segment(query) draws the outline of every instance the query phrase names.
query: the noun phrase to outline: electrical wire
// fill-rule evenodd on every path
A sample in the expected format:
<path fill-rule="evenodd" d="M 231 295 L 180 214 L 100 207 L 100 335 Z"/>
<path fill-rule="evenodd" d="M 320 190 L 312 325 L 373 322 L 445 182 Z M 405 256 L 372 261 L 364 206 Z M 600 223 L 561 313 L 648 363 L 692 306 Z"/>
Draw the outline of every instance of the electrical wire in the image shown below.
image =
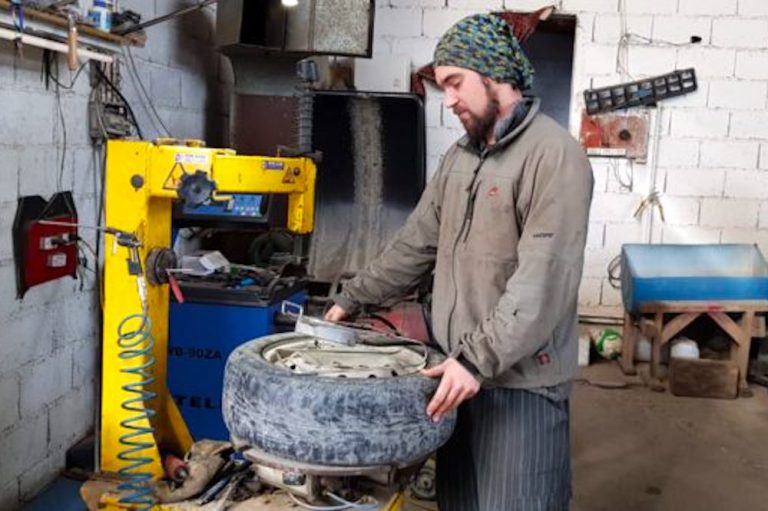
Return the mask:
<path fill-rule="evenodd" d="M 638 34 L 629 31 L 628 26 L 626 0 L 619 0 L 620 30 L 621 33 L 618 44 L 618 50 L 616 56 L 616 72 L 620 74 L 623 80 L 630 79 L 635 79 L 629 70 L 629 48 L 632 44 L 651 45 L 663 47 L 686 47 L 692 44 L 697 44 L 701 40 L 684 42 L 680 43 L 676 42 L 655 39 Z"/>
<path fill-rule="evenodd" d="M 98 88 L 93 88 L 89 96 L 89 104 L 93 104 L 92 111 L 95 112 L 96 121 L 102 138 L 100 139 L 93 137 L 92 138 L 94 142 L 94 149 L 98 146 L 108 141 L 109 137 L 103 118 L 103 103 L 100 97 Z"/>
<path fill-rule="evenodd" d="M 80 65 L 71 79 L 69 84 L 67 85 L 63 83 L 59 80 L 59 62 L 54 52 L 48 50 L 44 50 L 43 57 L 43 71 L 46 75 L 46 79 L 51 81 L 59 87 L 68 90 L 72 90 L 87 63 L 86 61 Z M 55 63 L 55 73 L 50 69 Z"/>
<path fill-rule="evenodd" d="M 96 224 L 99 225 L 103 225 L 102 221 L 104 216 L 105 194 L 106 162 L 106 149 L 102 146 L 99 148 L 94 148 L 94 157 L 98 156 L 97 153 L 101 150 L 100 169 L 100 184 L 99 199 L 97 211 Z M 100 259 L 101 241 L 101 230 L 96 230 L 95 250 L 98 261 Z"/>
<path fill-rule="evenodd" d="M 138 135 L 140 139 L 144 139 L 143 133 L 139 125 L 133 110 L 128 101 L 119 89 L 109 78 L 100 67 L 99 65 L 94 65 L 97 72 L 101 78 L 117 95 L 122 101 L 126 107 L 136 129 Z"/>
<path fill-rule="evenodd" d="M 311 505 L 301 500 L 290 492 L 289 491 L 288 495 L 291 500 L 297 505 L 302 508 L 307 509 L 311 511 L 342 511 L 350 508 L 347 506 L 341 506 L 337 505 L 331 506 L 317 506 Z"/>
<path fill-rule="evenodd" d="M 126 61 L 128 65 L 129 75 L 134 84 L 134 87 L 137 91 L 139 99 L 148 115 L 150 121 L 154 124 L 157 131 L 163 133 L 168 137 L 172 136 L 169 130 L 163 121 L 152 102 L 148 93 L 141 79 L 130 47 L 124 47 L 124 54 L 128 56 Z M 158 124 L 162 129 L 158 129 Z M 154 122 L 156 118 L 157 123 Z"/>
<path fill-rule="evenodd" d="M 56 85 L 55 93 L 56 103 L 62 130 L 62 143 L 59 170 L 56 183 L 58 192 L 63 192 L 63 177 L 65 166 L 65 162 L 67 146 L 67 134 L 66 123 L 61 100 L 61 96 L 59 86 Z"/>
<path fill-rule="evenodd" d="M 379 511 L 379 504 L 375 501 L 371 503 L 361 504 L 361 501 L 355 502 L 348 501 L 326 490 L 325 495 L 339 503 L 336 505 L 322 506 L 312 505 L 308 504 L 289 492 L 288 495 L 294 503 L 303 508 L 312 511 L 342 511 L 346 510 L 365 511 Z"/>
<path fill-rule="evenodd" d="M 64 114 L 61 96 L 61 89 L 70 90 L 73 88 L 83 69 L 86 64 L 81 64 L 68 85 L 63 84 L 59 79 L 59 60 L 52 51 L 46 50 L 43 53 L 43 70 L 47 89 L 49 86 L 49 82 L 53 82 L 56 105 L 62 131 L 61 154 L 59 158 L 59 168 L 56 180 L 56 188 L 57 192 L 62 192 L 64 187 L 63 182 L 68 138 L 65 115 Z"/>
<path fill-rule="evenodd" d="M 609 284 L 615 289 L 621 289 L 621 264 L 621 256 L 619 255 L 612 259 L 609 263 L 607 268 L 608 280 Z"/>
<path fill-rule="evenodd" d="M 627 159 L 627 165 L 623 173 L 619 168 L 621 166 L 615 161 L 611 161 L 610 165 L 612 173 L 619 186 L 621 191 L 633 191 L 634 183 L 634 175 L 633 162 L 631 159 Z"/>
<path fill-rule="evenodd" d="M 379 508 L 378 502 L 374 499 L 370 499 L 374 502 L 369 502 L 365 504 L 360 504 L 361 500 L 356 503 L 351 502 L 344 499 L 340 497 L 329 491 L 325 491 L 325 494 L 333 500 L 343 505 L 347 505 L 351 509 L 362 511 L 377 511 Z"/>

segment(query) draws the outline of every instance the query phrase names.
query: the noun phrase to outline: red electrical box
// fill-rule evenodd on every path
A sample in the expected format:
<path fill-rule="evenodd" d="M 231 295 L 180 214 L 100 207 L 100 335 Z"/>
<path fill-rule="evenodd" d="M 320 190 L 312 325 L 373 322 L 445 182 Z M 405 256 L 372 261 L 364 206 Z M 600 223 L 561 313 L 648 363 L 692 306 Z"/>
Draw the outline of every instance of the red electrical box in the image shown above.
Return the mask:
<path fill-rule="evenodd" d="M 649 130 L 649 116 L 647 111 L 641 111 L 637 113 L 617 113 L 590 115 L 583 111 L 580 135 L 580 142 L 590 156 L 622 157 L 635 159 L 639 162 L 644 162 L 647 157 Z"/>
<path fill-rule="evenodd" d="M 16 269 L 17 295 L 21 299 L 29 288 L 39 284 L 67 276 L 75 278 L 78 263 L 77 230 L 73 224 L 77 224 L 77 214 L 70 192 L 56 193 L 49 202 L 38 196 L 21 197 L 19 200 L 13 228 L 14 254 Z"/>

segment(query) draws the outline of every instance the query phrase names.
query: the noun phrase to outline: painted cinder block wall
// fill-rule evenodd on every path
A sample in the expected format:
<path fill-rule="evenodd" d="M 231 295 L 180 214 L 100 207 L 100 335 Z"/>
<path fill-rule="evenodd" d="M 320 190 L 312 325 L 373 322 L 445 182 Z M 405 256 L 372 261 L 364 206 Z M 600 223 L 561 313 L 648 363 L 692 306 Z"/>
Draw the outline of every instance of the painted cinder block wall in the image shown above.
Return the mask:
<path fill-rule="evenodd" d="M 92 274 L 86 271 L 83 281 L 66 278 L 30 289 L 23 300 L 16 300 L 11 229 L 19 195 L 41 195 L 47 198 L 58 189 L 58 175 L 61 171 L 61 190 L 72 190 L 82 224 L 96 224 L 99 158 L 94 155 L 87 129 L 88 73 L 83 71 L 72 90 L 61 90 L 60 95 L 67 138 L 64 152 L 63 131 L 54 90 L 46 90 L 41 75 L 42 51 L 26 46 L 20 58 L 10 42 L 0 42 L 0 243 L 0 510 L 14 510 L 45 486 L 64 465 L 65 451 L 92 429 L 95 399 L 94 386 L 98 340 L 98 295 Z M 138 72 L 164 124 L 174 137 L 206 139 L 210 144 L 227 144 L 228 94 L 232 78 L 227 62 L 214 51 L 212 39 L 215 22 L 215 10 L 205 9 L 180 19 L 147 29 L 147 47 L 132 49 Z M 159 122 L 152 122 L 125 65 L 121 65 L 122 88 L 131 103 L 147 139 L 163 135 Z M 122 0 L 121 5 L 140 13 L 146 19 L 170 12 L 184 3 L 170 0 Z M 69 83 L 72 78 L 63 59 L 59 62 L 61 82 Z M 80 234 L 93 245 L 93 231 L 82 230 Z"/>

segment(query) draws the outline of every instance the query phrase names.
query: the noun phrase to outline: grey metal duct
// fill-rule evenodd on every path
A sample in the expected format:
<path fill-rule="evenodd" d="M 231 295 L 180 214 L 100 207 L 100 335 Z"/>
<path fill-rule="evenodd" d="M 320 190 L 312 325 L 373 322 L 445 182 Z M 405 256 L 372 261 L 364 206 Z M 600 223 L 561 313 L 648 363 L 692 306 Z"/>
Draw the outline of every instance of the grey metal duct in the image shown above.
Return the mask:
<path fill-rule="evenodd" d="M 224 53 L 256 51 L 287 52 L 305 56 L 321 54 L 370 57 L 372 52 L 373 20 L 375 8 L 375 0 L 299 0 L 297 7 L 283 7 L 281 0 L 218 0 L 216 44 Z"/>

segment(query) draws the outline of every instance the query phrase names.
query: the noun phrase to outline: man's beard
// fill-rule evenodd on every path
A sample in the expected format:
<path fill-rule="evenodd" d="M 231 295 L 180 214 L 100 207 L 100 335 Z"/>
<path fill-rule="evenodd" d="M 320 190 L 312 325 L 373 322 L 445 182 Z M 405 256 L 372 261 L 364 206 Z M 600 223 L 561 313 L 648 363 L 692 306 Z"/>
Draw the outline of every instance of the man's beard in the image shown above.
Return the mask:
<path fill-rule="evenodd" d="M 461 121 L 472 144 L 479 147 L 485 144 L 489 135 L 495 127 L 497 117 L 499 110 L 499 104 L 497 100 L 489 97 L 488 104 L 485 111 L 479 116 L 467 111 L 468 117 L 466 121 L 462 119 Z"/>

